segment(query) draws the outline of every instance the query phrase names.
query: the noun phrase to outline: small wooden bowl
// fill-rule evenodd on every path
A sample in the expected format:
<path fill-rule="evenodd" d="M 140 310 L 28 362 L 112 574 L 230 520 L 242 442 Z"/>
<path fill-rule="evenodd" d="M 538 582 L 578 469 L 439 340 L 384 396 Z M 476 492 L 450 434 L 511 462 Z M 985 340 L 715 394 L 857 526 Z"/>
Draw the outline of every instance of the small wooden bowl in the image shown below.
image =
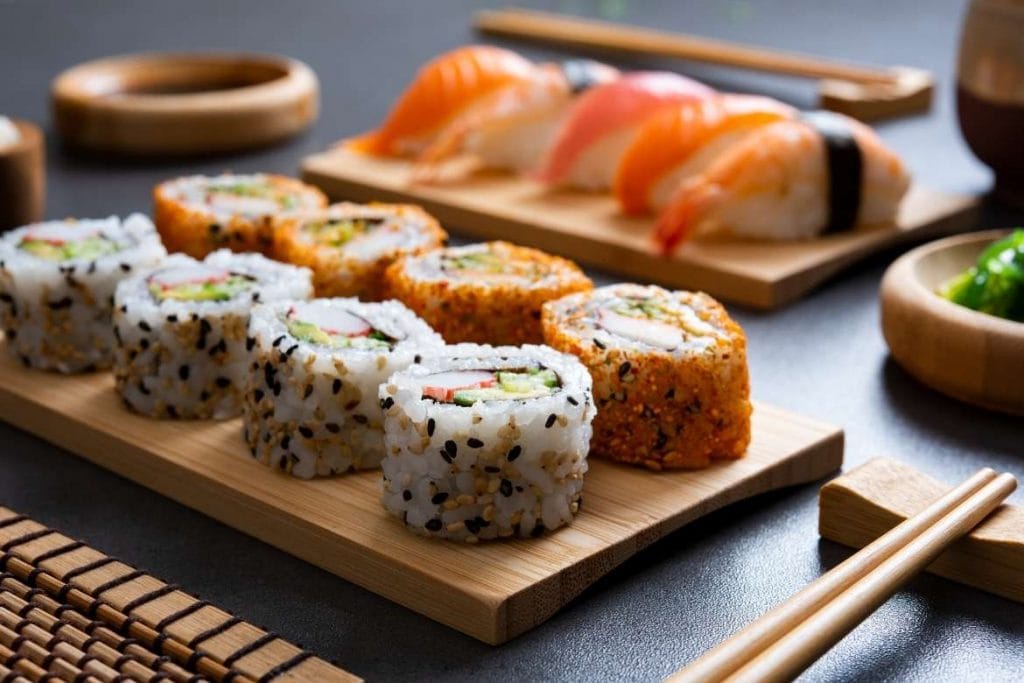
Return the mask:
<path fill-rule="evenodd" d="M 973 264 L 982 250 L 994 241 L 1006 235 L 1008 231 L 987 231 L 956 236 L 929 243 L 904 255 L 888 268 L 881 285 L 881 317 L 883 334 L 894 358 L 911 374 L 925 384 L 952 397 L 990 409 L 1024 416 L 1024 324 L 981 313 L 948 301 L 936 293 L 938 287 Z"/>
<path fill-rule="evenodd" d="M 91 151 L 139 156 L 192 155 L 227 152 L 263 146 L 286 139 L 304 130 L 317 118 L 319 89 L 315 73 L 302 62 L 278 56 L 223 54 L 145 54 L 109 58 L 78 65 L 59 75 L 52 84 L 52 104 L 57 131 L 70 145 Z"/>
<path fill-rule="evenodd" d="M 12 146 L 0 148 L 0 231 L 6 230 L 39 221 L 43 218 L 45 199 L 45 146 L 43 133 L 36 125 L 22 120 L 12 120 L 20 133 L 20 140 Z"/>

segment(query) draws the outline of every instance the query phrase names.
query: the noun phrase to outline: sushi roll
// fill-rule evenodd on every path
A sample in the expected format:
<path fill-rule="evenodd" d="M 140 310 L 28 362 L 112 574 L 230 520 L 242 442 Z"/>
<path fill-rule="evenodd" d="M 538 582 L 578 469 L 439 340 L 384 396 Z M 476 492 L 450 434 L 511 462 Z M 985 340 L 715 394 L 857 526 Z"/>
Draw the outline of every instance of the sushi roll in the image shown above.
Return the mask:
<path fill-rule="evenodd" d="M 744 333 L 717 301 L 702 293 L 670 291 L 654 286 L 620 284 L 566 297 L 544 305 L 543 322 L 546 344 L 579 357 L 592 374 L 597 411 L 592 455 L 656 469 L 706 467 L 715 459 L 743 457 L 750 440 L 749 378 Z"/>
<path fill-rule="evenodd" d="M 514 84 L 527 82 L 533 78 L 537 66 L 513 51 L 492 46 L 471 45 L 456 49 L 439 56 L 422 67 L 413 81 L 401 95 L 380 127 L 375 130 L 342 143 L 345 148 L 359 153 L 381 156 L 400 156 L 420 153 L 456 118 L 475 107 L 499 90 Z"/>
<path fill-rule="evenodd" d="M 715 97 L 715 91 L 700 83 L 674 73 L 662 72 L 634 72 L 592 89 L 577 99 L 562 121 L 536 175 L 539 181 L 552 186 L 566 185 L 584 190 L 600 191 L 611 188 L 619 161 L 644 122 L 655 113 L 682 103 L 698 101 Z"/>
<path fill-rule="evenodd" d="M 340 203 L 318 211 L 277 218 L 274 222 L 271 256 L 278 260 L 308 267 L 313 270 L 316 295 L 321 297 L 352 296 L 368 301 L 384 299 L 384 270 L 398 258 L 407 254 L 418 254 L 444 245 L 448 236 L 435 219 L 417 206 L 405 205 Z"/>
<path fill-rule="evenodd" d="M 383 506 L 415 533 L 469 542 L 511 536 L 534 536 L 570 523 L 579 509 L 594 414 L 590 375 L 577 359 L 542 346 L 496 347 L 462 345 L 445 349 L 445 357 L 434 356 L 395 374 L 380 389 L 379 395 L 384 412 L 385 456 L 381 464 L 384 477 Z"/>
<path fill-rule="evenodd" d="M 73 220 L 39 223 L 8 232 L 0 241 L 0 316 L 9 352 L 21 360 L 24 366 L 69 373 L 109 368 L 113 361 L 112 298 L 118 282 L 140 269 L 150 268 L 167 256 L 152 222 L 143 215 L 134 214 L 122 221 L 116 217 L 97 220 Z"/>
<path fill-rule="evenodd" d="M 114 298 L 114 335 L 117 342 L 114 365 L 116 387 L 127 407 L 141 414 L 161 418 L 183 418 L 219 419 L 238 416 L 249 363 L 246 345 L 250 309 L 255 303 L 308 298 L 312 293 L 311 274 L 308 269 L 277 263 L 256 254 L 237 254 L 219 249 L 201 262 L 181 254 L 171 255 L 157 268 L 135 274 L 118 285 Z"/>
<path fill-rule="evenodd" d="M 718 156 L 761 126 L 797 117 L 797 110 L 773 99 L 759 96 L 726 94 L 719 97 L 686 103 L 658 112 L 644 123 L 623 155 L 615 174 L 614 192 L 624 214 L 642 214 L 663 208 L 682 180 L 706 169 Z"/>
<path fill-rule="evenodd" d="M 249 325 L 250 369 L 243 410 L 245 437 L 254 458 L 266 465 L 277 467 L 299 478 L 309 478 L 377 467 L 383 455 L 383 412 L 378 399 L 378 388 L 392 374 L 421 359 L 423 353 L 443 347 L 443 341 L 429 326 L 398 302 L 362 303 L 355 299 L 336 298 L 262 304 L 253 309 Z"/>
<path fill-rule="evenodd" d="M 386 282 L 390 295 L 400 300 L 424 319 L 450 343 L 467 342 L 506 344 L 539 343 L 542 338 L 539 310 L 544 302 L 574 292 L 592 289 L 592 283 L 573 262 L 536 250 L 498 241 L 436 250 L 423 255 L 399 259 L 386 272 Z"/>
<path fill-rule="evenodd" d="M 272 218 L 282 214 L 319 209 L 327 205 L 327 198 L 316 188 L 291 178 L 265 174 L 236 175 L 226 174 L 214 177 L 193 176 L 167 181 L 154 188 L 154 220 L 168 250 L 200 258 L 221 247 L 240 252 L 267 252 L 272 240 Z"/>
<path fill-rule="evenodd" d="M 873 130 L 854 119 L 832 112 L 809 112 L 794 120 L 777 122 L 758 128 L 719 157 L 704 172 L 684 180 L 673 193 L 656 226 L 653 239 L 664 254 L 670 254 L 692 236 L 714 230 L 749 239 L 776 241 L 800 240 L 851 230 L 860 225 L 890 224 L 895 218 L 901 201 L 910 186 L 910 176 L 898 155 L 887 147 Z"/>
<path fill-rule="evenodd" d="M 574 101 L 583 93 L 592 88 L 619 78 L 620 72 L 616 69 L 591 60 L 574 59 L 559 63 L 544 64 L 536 69 L 528 80 L 515 83 L 500 89 L 451 123 L 417 159 L 414 180 L 424 182 L 452 179 L 452 173 L 442 178 L 443 165 L 448 160 L 461 156 L 473 157 L 484 168 L 526 172 L 536 168 L 562 120 Z"/>

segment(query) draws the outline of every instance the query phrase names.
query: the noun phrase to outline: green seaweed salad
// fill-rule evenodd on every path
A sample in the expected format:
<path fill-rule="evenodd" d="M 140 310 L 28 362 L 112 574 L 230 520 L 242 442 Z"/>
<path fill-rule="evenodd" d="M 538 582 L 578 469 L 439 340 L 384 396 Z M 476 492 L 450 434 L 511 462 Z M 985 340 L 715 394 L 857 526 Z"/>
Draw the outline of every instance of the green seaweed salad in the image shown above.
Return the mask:
<path fill-rule="evenodd" d="M 1010 236 L 995 242 L 984 250 L 979 257 L 976 265 L 953 278 L 940 288 L 939 293 L 948 300 L 966 307 L 992 315 L 1024 323 L 1024 229 L 1017 228 Z"/>

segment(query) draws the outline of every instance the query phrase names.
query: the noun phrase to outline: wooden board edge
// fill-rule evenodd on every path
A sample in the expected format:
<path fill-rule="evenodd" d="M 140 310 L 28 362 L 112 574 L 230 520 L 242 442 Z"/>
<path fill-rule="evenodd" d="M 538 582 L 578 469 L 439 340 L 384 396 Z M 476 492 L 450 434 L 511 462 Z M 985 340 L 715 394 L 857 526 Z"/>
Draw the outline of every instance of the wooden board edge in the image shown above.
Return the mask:
<path fill-rule="evenodd" d="M 980 198 L 964 195 L 962 199 L 963 205 L 957 210 L 912 231 L 890 230 L 884 240 L 864 245 L 834 258 L 828 262 L 808 270 L 794 270 L 768 286 L 771 293 L 765 306 L 754 306 L 767 310 L 781 307 L 797 301 L 810 292 L 875 253 L 908 245 L 918 244 L 940 237 L 952 234 L 971 226 L 982 208 Z"/>
<path fill-rule="evenodd" d="M 447 227 L 484 239 L 503 239 L 518 242 L 516 235 L 526 229 L 530 234 L 527 241 L 530 246 L 569 257 L 584 265 L 606 271 L 612 270 L 608 263 L 590 258 L 583 252 L 566 246 L 565 238 L 548 230 L 496 216 L 489 216 L 484 228 L 466 229 L 467 225 L 481 223 L 475 219 L 476 212 L 423 196 L 416 196 L 415 201 Z M 679 267 L 687 270 L 688 289 L 699 290 L 715 289 L 719 298 L 763 310 L 771 309 L 777 305 L 778 295 L 774 284 L 739 273 L 730 273 L 728 283 L 723 283 L 709 268 L 697 263 L 678 263 Z M 327 174 L 318 168 L 319 154 L 304 158 L 301 168 L 302 181 L 318 186 L 333 200 L 404 202 L 411 201 L 405 193 Z M 650 275 L 648 264 L 635 258 L 635 253 L 624 247 L 603 243 L 598 245 L 606 254 L 605 258 L 615 263 L 614 274 L 647 279 Z"/>
<path fill-rule="evenodd" d="M 840 427 L 833 427 L 829 433 L 788 457 L 720 491 L 700 504 L 659 522 L 567 568 L 558 574 L 535 584 L 505 600 L 498 610 L 494 641 L 486 641 L 493 645 L 501 644 L 539 625 L 559 611 L 602 577 L 640 551 L 693 521 L 710 513 L 740 501 L 770 492 L 817 481 L 842 468 L 845 445 L 845 433 Z"/>

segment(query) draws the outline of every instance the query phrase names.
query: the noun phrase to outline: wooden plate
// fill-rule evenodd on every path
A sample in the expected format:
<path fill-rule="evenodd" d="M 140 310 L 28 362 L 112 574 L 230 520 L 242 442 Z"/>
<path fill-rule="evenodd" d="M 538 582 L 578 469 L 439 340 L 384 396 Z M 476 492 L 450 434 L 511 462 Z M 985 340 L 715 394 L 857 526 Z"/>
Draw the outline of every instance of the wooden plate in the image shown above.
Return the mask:
<path fill-rule="evenodd" d="M 974 264 L 981 251 L 995 240 L 1006 235 L 1006 231 L 986 231 L 952 237 L 924 245 L 902 256 L 887 270 L 881 285 L 882 330 L 893 357 L 909 372 L 925 384 L 950 396 L 991 409 L 1024 415 L 1024 324 L 981 313 L 950 302 L 934 293 L 940 285 Z"/>
<path fill-rule="evenodd" d="M 691 241 L 670 258 L 656 254 L 650 237 L 654 218 L 622 216 L 614 199 L 608 195 L 565 190 L 547 190 L 527 179 L 504 173 L 478 173 L 451 185 L 410 185 L 411 164 L 408 160 L 370 157 L 337 149 L 305 158 L 302 168 L 304 180 L 320 187 L 333 199 L 396 201 L 418 203 L 451 228 L 485 239 L 504 239 L 550 251 L 602 269 L 675 288 L 701 290 L 721 299 L 760 308 L 775 308 L 796 300 L 863 257 L 898 244 L 926 240 L 963 229 L 970 223 L 977 204 L 976 198 L 940 192 L 918 185 L 911 188 L 893 224 L 871 226 L 807 241 L 775 243 L 711 236 Z"/>
<path fill-rule="evenodd" d="M 20 140 L 9 147 L 0 148 L 0 231 L 17 227 L 41 220 L 44 214 L 45 196 L 45 148 L 44 137 L 38 126 L 24 120 L 12 120 L 20 133 Z"/>
<path fill-rule="evenodd" d="M 81 64 L 59 75 L 52 85 L 53 112 L 58 133 L 72 146 L 99 152 L 139 155 L 191 155 L 234 151 L 266 145 L 288 138 L 305 129 L 317 117 L 319 90 L 317 78 L 307 65 L 292 59 L 269 55 L 233 54 L 167 54 L 159 53 L 114 57 Z"/>
<path fill-rule="evenodd" d="M 26 369 L 0 348 L 0 418 L 411 609 L 491 644 L 503 643 L 545 621 L 605 574 L 645 547 L 682 526 L 723 506 L 764 492 L 822 478 L 842 466 L 844 438 L 840 429 L 763 404 L 755 404 L 751 443 L 745 458 L 716 464 L 706 470 L 657 473 L 592 459 L 583 490 L 584 505 L 572 525 L 536 539 L 515 539 L 471 545 L 415 536 L 381 508 L 379 470 L 308 481 L 297 479 L 253 461 L 243 441 L 241 420 L 213 421 L 154 420 L 127 412 L 117 397 L 111 373 L 63 376 Z"/>

